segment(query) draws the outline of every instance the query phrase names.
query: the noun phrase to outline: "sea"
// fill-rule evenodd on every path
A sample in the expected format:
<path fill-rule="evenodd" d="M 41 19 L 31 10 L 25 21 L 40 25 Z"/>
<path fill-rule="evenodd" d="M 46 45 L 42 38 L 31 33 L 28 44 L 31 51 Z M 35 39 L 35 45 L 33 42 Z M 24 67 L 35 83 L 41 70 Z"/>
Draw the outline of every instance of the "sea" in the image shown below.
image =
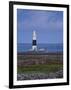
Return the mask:
<path fill-rule="evenodd" d="M 63 44 L 59 44 L 61 43 L 57 44 L 38 44 L 37 46 L 38 50 L 41 49 L 43 49 L 47 52 L 63 52 Z M 32 48 L 32 44 L 28 43 L 29 44 L 23 44 L 19 43 L 18 45 L 17 43 L 17 52 L 26 52 L 31 50 Z"/>

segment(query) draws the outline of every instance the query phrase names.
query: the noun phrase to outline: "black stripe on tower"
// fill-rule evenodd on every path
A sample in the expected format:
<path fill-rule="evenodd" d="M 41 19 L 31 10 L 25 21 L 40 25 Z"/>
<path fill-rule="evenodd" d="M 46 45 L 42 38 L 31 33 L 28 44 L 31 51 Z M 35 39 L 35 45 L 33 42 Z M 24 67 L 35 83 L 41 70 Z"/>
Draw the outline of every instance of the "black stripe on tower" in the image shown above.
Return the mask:
<path fill-rule="evenodd" d="M 33 40 L 32 45 L 36 45 L 36 40 Z"/>

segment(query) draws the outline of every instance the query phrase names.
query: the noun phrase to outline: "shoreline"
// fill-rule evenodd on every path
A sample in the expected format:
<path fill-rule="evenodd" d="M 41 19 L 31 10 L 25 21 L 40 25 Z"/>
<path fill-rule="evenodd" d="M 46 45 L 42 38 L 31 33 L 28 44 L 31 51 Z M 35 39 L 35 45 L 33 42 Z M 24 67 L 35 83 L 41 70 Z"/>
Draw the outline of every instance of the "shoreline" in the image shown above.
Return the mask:
<path fill-rule="evenodd" d="M 17 52 L 17 55 L 55 55 L 60 54 L 58 55 L 63 54 L 62 50 L 61 52 L 33 52 L 35 51 L 29 52 L 30 51 L 26 52 Z"/>

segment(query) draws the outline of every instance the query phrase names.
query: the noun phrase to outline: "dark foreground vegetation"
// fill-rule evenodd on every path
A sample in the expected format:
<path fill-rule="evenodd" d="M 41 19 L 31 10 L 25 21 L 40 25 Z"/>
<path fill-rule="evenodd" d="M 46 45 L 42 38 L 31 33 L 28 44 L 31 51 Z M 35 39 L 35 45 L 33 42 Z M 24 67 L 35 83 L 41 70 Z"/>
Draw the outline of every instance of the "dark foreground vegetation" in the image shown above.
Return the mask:
<path fill-rule="evenodd" d="M 36 53 L 35 55 L 35 53 L 33 54 L 25 53 L 27 54 L 23 53 L 19 53 L 17 56 L 17 80 L 27 80 L 42 79 L 47 79 L 58 78 L 62 78 L 63 76 L 63 54 L 61 53 L 48 53 L 42 54 L 44 53 L 40 54 Z"/>

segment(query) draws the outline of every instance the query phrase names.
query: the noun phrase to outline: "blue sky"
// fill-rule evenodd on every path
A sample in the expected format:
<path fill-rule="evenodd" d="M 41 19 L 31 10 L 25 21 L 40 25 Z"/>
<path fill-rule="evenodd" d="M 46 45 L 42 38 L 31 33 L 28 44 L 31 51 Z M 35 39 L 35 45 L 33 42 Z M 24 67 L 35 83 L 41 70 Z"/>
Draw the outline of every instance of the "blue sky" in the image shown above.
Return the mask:
<path fill-rule="evenodd" d="M 63 43 L 63 11 L 56 11 L 40 10 L 33 10 L 21 9 L 17 9 L 17 43 L 32 43 L 32 32 L 35 30 L 37 34 L 37 43 Z"/>

